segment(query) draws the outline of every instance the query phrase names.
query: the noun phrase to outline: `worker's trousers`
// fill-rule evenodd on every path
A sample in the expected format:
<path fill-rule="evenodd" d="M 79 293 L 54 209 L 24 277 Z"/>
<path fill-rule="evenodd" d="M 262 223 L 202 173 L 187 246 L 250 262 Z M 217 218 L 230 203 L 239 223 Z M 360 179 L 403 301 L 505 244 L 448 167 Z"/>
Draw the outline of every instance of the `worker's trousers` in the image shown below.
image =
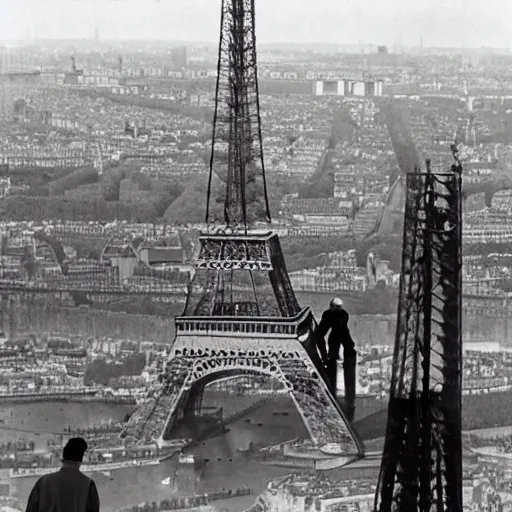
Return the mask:
<path fill-rule="evenodd" d="M 344 355 L 343 368 L 344 372 L 345 404 L 345 410 L 348 418 L 351 422 L 355 412 L 356 390 L 356 376 L 357 354 L 358 353 L 354 352 L 353 353 Z M 338 367 L 337 363 L 338 359 L 338 351 L 334 350 L 329 352 L 326 368 L 328 383 L 331 391 L 334 396 L 336 396 L 337 388 L 337 373 Z"/>

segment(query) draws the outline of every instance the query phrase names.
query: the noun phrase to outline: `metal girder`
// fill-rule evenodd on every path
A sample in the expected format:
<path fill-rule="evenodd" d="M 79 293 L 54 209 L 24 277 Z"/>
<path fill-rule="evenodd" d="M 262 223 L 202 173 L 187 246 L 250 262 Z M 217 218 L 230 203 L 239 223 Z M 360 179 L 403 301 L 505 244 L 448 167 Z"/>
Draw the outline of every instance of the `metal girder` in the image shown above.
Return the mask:
<path fill-rule="evenodd" d="M 449 174 L 433 174 L 427 161 L 427 173 L 408 173 L 399 304 L 386 437 L 375 503 L 375 512 L 462 512 L 462 462 L 461 417 L 462 384 L 461 299 L 462 295 L 461 260 L 461 168 L 456 149 L 452 147 L 456 161 Z"/>

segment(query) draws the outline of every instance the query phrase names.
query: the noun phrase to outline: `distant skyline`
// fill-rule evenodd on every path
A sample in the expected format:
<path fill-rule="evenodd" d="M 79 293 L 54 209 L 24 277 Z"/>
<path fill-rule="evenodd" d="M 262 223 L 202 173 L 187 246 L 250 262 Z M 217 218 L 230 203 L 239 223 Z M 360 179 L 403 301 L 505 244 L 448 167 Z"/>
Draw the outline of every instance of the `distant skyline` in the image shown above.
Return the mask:
<path fill-rule="evenodd" d="M 512 4 L 507 0 L 490 0 L 485 3 L 473 0 L 395 0 L 386 3 L 373 0 L 256 0 L 257 40 L 262 43 L 293 43 L 384 44 L 391 48 L 398 44 L 418 47 L 422 38 L 424 47 L 489 47 L 512 48 Z M 140 39 L 209 42 L 217 41 L 219 31 L 221 0 L 0 0 L 0 40 L 26 40 L 28 35 L 33 39 L 87 39 L 94 41 L 96 27 L 101 40 L 117 40 Z"/>

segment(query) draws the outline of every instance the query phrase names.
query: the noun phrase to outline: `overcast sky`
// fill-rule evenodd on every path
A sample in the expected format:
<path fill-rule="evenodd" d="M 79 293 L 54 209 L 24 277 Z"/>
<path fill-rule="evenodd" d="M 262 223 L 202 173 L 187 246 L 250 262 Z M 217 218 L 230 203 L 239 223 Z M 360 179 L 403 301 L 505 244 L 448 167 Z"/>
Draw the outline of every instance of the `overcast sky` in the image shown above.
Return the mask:
<path fill-rule="evenodd" d="M 401 41 L 404 46 L 418 46 L 422 37 L 425 46 L 480 47 L 501 47 L 512 48 L 512 0 L 393 0 L 385 1 L 375 0 L 256 0 L 257 39 L 261 42 L 306 42 L 386 44 L 390 46 Z M 93 38 L 95 26 L 99 31 L 100 39 L 162 39 L 192 41 L 215 41 L 218 37 L 221 0 L 0 0 L 0 39 L 24 39 L 28 31 L 39 38 Z"/>

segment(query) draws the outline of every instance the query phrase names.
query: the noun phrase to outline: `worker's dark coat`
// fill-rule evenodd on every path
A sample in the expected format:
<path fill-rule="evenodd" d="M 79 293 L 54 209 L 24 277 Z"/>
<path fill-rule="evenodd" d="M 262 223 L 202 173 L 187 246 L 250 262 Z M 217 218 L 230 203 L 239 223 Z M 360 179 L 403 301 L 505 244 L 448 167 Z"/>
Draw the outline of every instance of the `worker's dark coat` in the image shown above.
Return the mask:
<path fill-rule="evenodd" d="M 58 471 L 44 476 L 37 481 L 30 495 L 27 507 L 26 512 L 99 512 L 100 508 L 99 498 L 96 486 L 93 480 L 81 473 L 77 465 L 64 463 L 62 468 Z"/>

